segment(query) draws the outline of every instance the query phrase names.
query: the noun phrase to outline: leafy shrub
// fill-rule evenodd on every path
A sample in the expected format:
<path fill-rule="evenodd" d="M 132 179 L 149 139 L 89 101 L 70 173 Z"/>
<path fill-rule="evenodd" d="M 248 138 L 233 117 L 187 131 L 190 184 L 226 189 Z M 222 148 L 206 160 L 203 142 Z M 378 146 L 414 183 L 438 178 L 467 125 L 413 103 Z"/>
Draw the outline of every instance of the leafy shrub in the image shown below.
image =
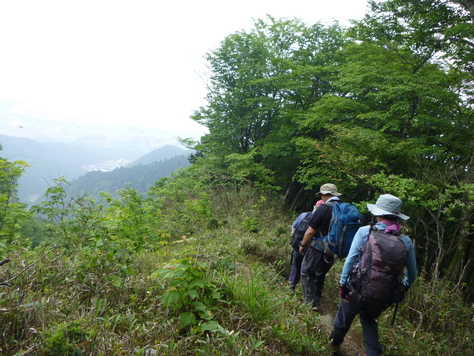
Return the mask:
<path fill-rule="evenodd" d="M 84 330 L 84 326 L 78 322 L 74 321 L 73 322 L 62 324 L 56 327 L 54 330 L 46 332 L 43 337 L 44 341 L 42 344 L 42 350 L 45 355 L 50 356 L 84 355 L 77 345 L 83 344 L 90 340 L 92 332 L 88 330 Z"/>
<path fill-rule="evenodd" d="M 251 233 L 255 233 L 255 234 L 259 232 L 259 219 L 255 217 L 251 217 L 245 216 L 242 221 L 242 225 L 245 230 Z"/>
<path fill-rule="evenodd" d="M 214 311 L 219 303 L 221 294 L 215 284 L 209 281 L 206 277 L 206 272 L 208 268 L 207 263 L 190 258 L 172 261 L 153 273 L 152 278 L 160 278 L 166 282 L 167 286 L 162 298 L 162 303 L 166 308 L 170 308 L 178 314 L 181 328 L 199 326 L 193 330 L 197 331 L 214 330 L 220 325 L 212 319 L 214 319 Z"/>
<path fill-rule="evenodd" d="M 424 350 L 430 350 L 432 354 L 444 354 L 448 353 L 467 354 L 474 353 L 474 342 L 471 337 L 474 332 L 474 324 L 471 320 L 472 312 L 462 300 L 462 291 L 449 282 L 442 280 L 429 282 L 421 275 L 417 281 L 407 294 L 406 301 L 400 309 L 400 318 L 411 326 L 409 329 L 414 341 L 419 343 Z"/>

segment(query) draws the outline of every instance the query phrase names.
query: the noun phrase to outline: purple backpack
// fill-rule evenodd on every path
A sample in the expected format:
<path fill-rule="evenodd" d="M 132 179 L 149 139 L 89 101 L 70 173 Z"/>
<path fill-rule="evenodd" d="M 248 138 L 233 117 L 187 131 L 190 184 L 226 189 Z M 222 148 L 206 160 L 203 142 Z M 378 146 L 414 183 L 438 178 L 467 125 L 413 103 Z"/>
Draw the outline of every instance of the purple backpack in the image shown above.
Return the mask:
<path fill-rule="evenodd" d="M 387 306 L 394 302 L 399 302 L 402 297 L 398 293 L 402 293 L 403 289 L 402 281 L 405 263 L 407 256 L 407 248 L 405 244 L 398 235 L 386 233 L 379 231 L 373 226 L 371 226 L 367 240 L 361 248 L 359 263 L 353 269 L 350 279 L 350 284 L 355 291 L 360 297 L 362 301 L 373 302 L 378 304 Z"/>

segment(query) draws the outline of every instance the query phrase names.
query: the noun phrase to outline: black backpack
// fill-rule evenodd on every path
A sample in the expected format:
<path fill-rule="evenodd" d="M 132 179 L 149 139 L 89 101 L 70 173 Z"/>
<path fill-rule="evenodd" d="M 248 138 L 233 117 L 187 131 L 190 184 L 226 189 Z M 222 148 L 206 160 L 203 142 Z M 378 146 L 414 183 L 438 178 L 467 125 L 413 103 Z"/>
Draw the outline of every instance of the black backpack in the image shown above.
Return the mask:
<path fill-rule="evenodd" d="M 404 272 L 405 263 L 408 251 L 407 247 L 398 235 L 386 233 L 379 231 L 373 226 L 371 226 L 367 240 L 361 248 L 359 263 L 353 269 L 350 279 L 350 285 L 359 296 L 362 301 L 383 307 L 387 307 L 394 302 L 399 303 L 403 298 L 405 288 L 402 283 Z"/>
<path fill-rule="evenodd" d="M 292 239 L 290 243 L 293 248 L 294 249 L 298 251 L 299 249 L 300 244 L 303 239 L 305 233 L 309 226 L 309 223 L 313 216 L 313 212 L 307 212 L 303 219 L 297 224 L 294 230 L 292 235 Z"/>

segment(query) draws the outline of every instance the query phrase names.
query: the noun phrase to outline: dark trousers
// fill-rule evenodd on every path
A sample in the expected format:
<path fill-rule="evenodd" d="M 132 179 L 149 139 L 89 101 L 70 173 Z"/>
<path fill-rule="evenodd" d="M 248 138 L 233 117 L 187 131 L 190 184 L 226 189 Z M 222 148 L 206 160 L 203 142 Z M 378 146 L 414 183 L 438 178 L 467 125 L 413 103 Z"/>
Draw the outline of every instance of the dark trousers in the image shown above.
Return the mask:
<path fill-rule="evenodd" d="M 363 328 L 363 336 L 366 347 L 365 352 L 368 356 L 378 356 L 382 354 L 382 347 L 379 342 L 378 325 L 376 319 L 383 311 L 385 309 L 371 305 L 366 305 L 355 297 L 349 298 L 349 302 L 345 302 L 341 298 L 338 309 L 333 325 L 333 329 L 332 336 L 334 344 L 341 344 L 343 341 L 345 336 L 349 330 L 356 315 L 360 315 L 360 321 Z"/>
<path fill-rule="evenodd" d="M 298 283 L 300 279 L 301 270 L 301 266 L 303 259 L 304 256 L 297 251 L 293 249 L 292 256 L 292 266 L 290 274 L 288 281 L 291 285 L 292 286 L 296 286 Z"/>
<path fill-rule="evenodd" d="M 301 267 L 301 274 L 304 298 L 307 303 L 312 303 L 313 307 L 319 307 L 324 285 L 325 277 L 327 273 L 333 265 L 334 260 L 327 262 L 324 253 L 320 250 L 310 246 L 305 253 L 304 256 Z"/>

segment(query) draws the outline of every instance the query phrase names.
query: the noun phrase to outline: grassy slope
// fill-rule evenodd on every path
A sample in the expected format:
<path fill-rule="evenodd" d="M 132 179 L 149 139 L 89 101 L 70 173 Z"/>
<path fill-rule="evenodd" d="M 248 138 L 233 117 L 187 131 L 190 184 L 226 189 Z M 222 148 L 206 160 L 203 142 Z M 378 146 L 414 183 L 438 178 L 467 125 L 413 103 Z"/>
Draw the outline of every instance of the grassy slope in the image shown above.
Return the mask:
<path fill-rule="evenodd" d="M 208 226 L 196 226 L 193 235 L 170 236 L 166 241 L 145 245 L 143 250 L 133 253 L 122 247 L 78 246 L 76 250 L 56 249 L 13 281 L 11 287 L 3 287 L 0 302 L 0 321 L 4 328 L 1 341 L 1 354 L 61 355 L 76 354 L 97 355 L 328 355 L 327 343 L 331 321 L 337 305 L 337 281 L 342 263 L 336 264 L 327 279 L 323 315 L 313 314 L 301 301 L 301 289 L 291 294 L 284 281 L 290 267 L 289 227 L 295 215 L 281 209 L 279 200 L 252 193 L 220 195 L 213 199 L 213 218 L 208 221 Z M 418 297 L 427 291 L 414 289 L 412 295 L 400 309 L 396 327 L 390 327 L 391 315 L 389 311 L 380 318 L 380 334 L 388 355 L 406 355 L 467 354 L 472 350 L 472 341 L 467 340 L 470 330 L 467 324 L 456 334 L 457 349 L 445 342 L 453 340 L 453 335 L 430 332 L 418 318 Z M 19 252 L 17 256 L 9 256 L 12 261 L 1 269 L 3 280 L 22 270 L 22 259 L 28 264 L 41 254 L 31 255 Z M 355 324 L 344 350 L 349 354 L 362 347 L 360 325 Z"/>

